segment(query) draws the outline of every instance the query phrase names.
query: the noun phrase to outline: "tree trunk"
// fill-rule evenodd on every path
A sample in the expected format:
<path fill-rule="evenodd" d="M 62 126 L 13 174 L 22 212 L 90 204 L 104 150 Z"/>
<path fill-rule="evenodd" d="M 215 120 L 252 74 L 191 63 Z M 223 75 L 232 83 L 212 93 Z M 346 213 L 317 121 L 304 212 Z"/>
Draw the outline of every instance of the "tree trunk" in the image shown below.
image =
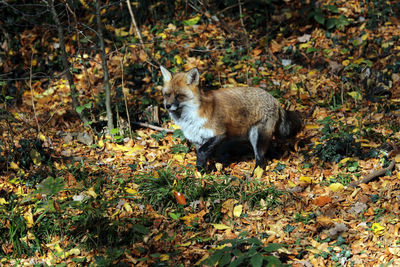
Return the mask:
<path fill-rule="evenodd" d="M 96 10 L 97 32 L 100 44 L 100 53 L 102 61 L 102 67 L 104 75 L 104 86 L 106 98 L 105 101 L 107 116 L 108 133 L 110 134 L 111 130 L 114 129 L 112 109 L 111 106 L 111 87 L 109 79 L 109 74 L 107 64 L 107 59 L 105 49 L 105 45 L 102 26 L 100 11 L 101 12 L 100 0 L 96 0 Z"/>
<path fill-rule="evenodd" d="M 48 4 L 50 8 L 52 16 L 56 24 L 57 29 L 58 31 L 58 35 L 60 43 L 60 46 L 62 54 L 61 56 L 63 64 L 65 74 L 69 84 L 70 88 L 70 92 L 72 101 L 72 105 L 73 111 L 77 113 L 81 119 L 85 124 L 86 125 L 90 125 L 89 123 L 89 119 L 82 113 L 79 114 L 76 110 L 76 108 L 81 105 L 80 104 L 77 97 L 78 97 L 78 93 L 74 84 L 72 75 L 70 71 L 70 65 L 68 61 L 68 56 L 66 50 L 65 42 L 64 38 L 63 29 L 54 5 L 54 0 L 48 0 Z"/>

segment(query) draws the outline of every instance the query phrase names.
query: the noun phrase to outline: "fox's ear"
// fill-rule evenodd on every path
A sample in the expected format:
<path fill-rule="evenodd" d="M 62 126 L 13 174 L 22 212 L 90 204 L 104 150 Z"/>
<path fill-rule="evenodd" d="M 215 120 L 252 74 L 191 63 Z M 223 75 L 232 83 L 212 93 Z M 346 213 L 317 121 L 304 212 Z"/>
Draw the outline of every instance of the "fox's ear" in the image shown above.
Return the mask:
<path fill-rule="evenodd" d="M 199 84 L 200 74 L 197 68 L 193 68 L 186 73 L 187 85 L 192 85 L 190 84 L 197 85 Z"/>
<path fill-rule="evenodd" d="M 172 75 L 167 69 L 162 66 L 160 66 L 161 71 L 163 76 L 164 82 L 168 82 L 172 79 Z"/>

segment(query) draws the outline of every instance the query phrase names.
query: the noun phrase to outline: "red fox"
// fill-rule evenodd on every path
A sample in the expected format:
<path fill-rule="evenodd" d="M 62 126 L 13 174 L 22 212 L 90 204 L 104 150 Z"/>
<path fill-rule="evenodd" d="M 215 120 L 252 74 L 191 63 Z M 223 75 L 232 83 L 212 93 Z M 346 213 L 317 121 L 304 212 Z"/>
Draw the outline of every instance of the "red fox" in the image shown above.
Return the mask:
<path fill-rule="evenodd" d="M 255 156 L 255 167 L 253 171 L 259 166 L 264 168 L 265 154 L 273 136 L 284 138 L 294 137 L 302 128 L 302 119 L 298 112 L 284 110 L 277 99 L 261 88 L 253 87 L 241 87 L 223 88 L 216 90 L 204 91 L 199 89 L 200 73 L 196 67 L 186 72 L 181 72 L 174 75 L 161 65 L 161 70 L 164 82 L 163 92 L 164 98 L 164 105 L 174 122 L 180 126 L 185 137 L 195 145 L 197 158 L 196 163 L 197 168 L 204 171 L 209 157 L 217 145 L 227 138 L 238 138 L 250 140 Z"/>

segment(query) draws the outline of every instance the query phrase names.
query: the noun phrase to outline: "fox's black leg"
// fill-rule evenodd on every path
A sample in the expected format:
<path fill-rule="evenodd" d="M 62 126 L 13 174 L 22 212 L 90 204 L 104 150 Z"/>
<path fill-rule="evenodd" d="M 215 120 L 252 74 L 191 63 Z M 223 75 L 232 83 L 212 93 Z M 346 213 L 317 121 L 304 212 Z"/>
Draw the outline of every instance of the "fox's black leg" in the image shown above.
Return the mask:
<path fill-rule="evenodd" d="M 203 144 L 199 147 L 198 147 L 196 152 L 197 156 L 196 166 L 199 171 L 205 171 L 208 159 L 211 154 L 216 146 L 224 139 L 224 136 L 216 136 L 209 139 Z"/>
<path fill-rule="evenodd" d="M 254 151 L 255 157 L 255 166 L 252 172 L 251 176 L 253 176 L 254 172 L 257 167 L 264 168 L 265 166 L 265 154 L 268 149 L 271 138 L 272 137 L 272 133 L 270 129 L 273 129 L 273 127 L 268 127 L 268 123 L 267 126 L 259 127 L 254 126 L 250 130 L 249 135 L 249 139 Z"/>

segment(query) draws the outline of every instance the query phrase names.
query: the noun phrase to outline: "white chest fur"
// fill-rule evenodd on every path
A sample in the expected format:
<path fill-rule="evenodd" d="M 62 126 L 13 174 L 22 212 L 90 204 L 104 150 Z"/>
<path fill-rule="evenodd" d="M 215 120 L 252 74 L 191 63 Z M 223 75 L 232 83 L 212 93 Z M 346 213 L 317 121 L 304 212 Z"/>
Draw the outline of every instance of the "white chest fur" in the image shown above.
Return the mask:
<path fill-rule="evenodd" d="M 198 116 L 198 108 L 195 106 L 188 105 L 183 107 L 181 113 L 179 117 L 171 111 L 170 114 L 175 123 L 180 126 L 182 130 L 185 137 L 191 142 L 195 144 L 197 148 L 206 142 L 210 138 L 215 136 L 213 130 L 203 127 L 207 120 Z"/>

